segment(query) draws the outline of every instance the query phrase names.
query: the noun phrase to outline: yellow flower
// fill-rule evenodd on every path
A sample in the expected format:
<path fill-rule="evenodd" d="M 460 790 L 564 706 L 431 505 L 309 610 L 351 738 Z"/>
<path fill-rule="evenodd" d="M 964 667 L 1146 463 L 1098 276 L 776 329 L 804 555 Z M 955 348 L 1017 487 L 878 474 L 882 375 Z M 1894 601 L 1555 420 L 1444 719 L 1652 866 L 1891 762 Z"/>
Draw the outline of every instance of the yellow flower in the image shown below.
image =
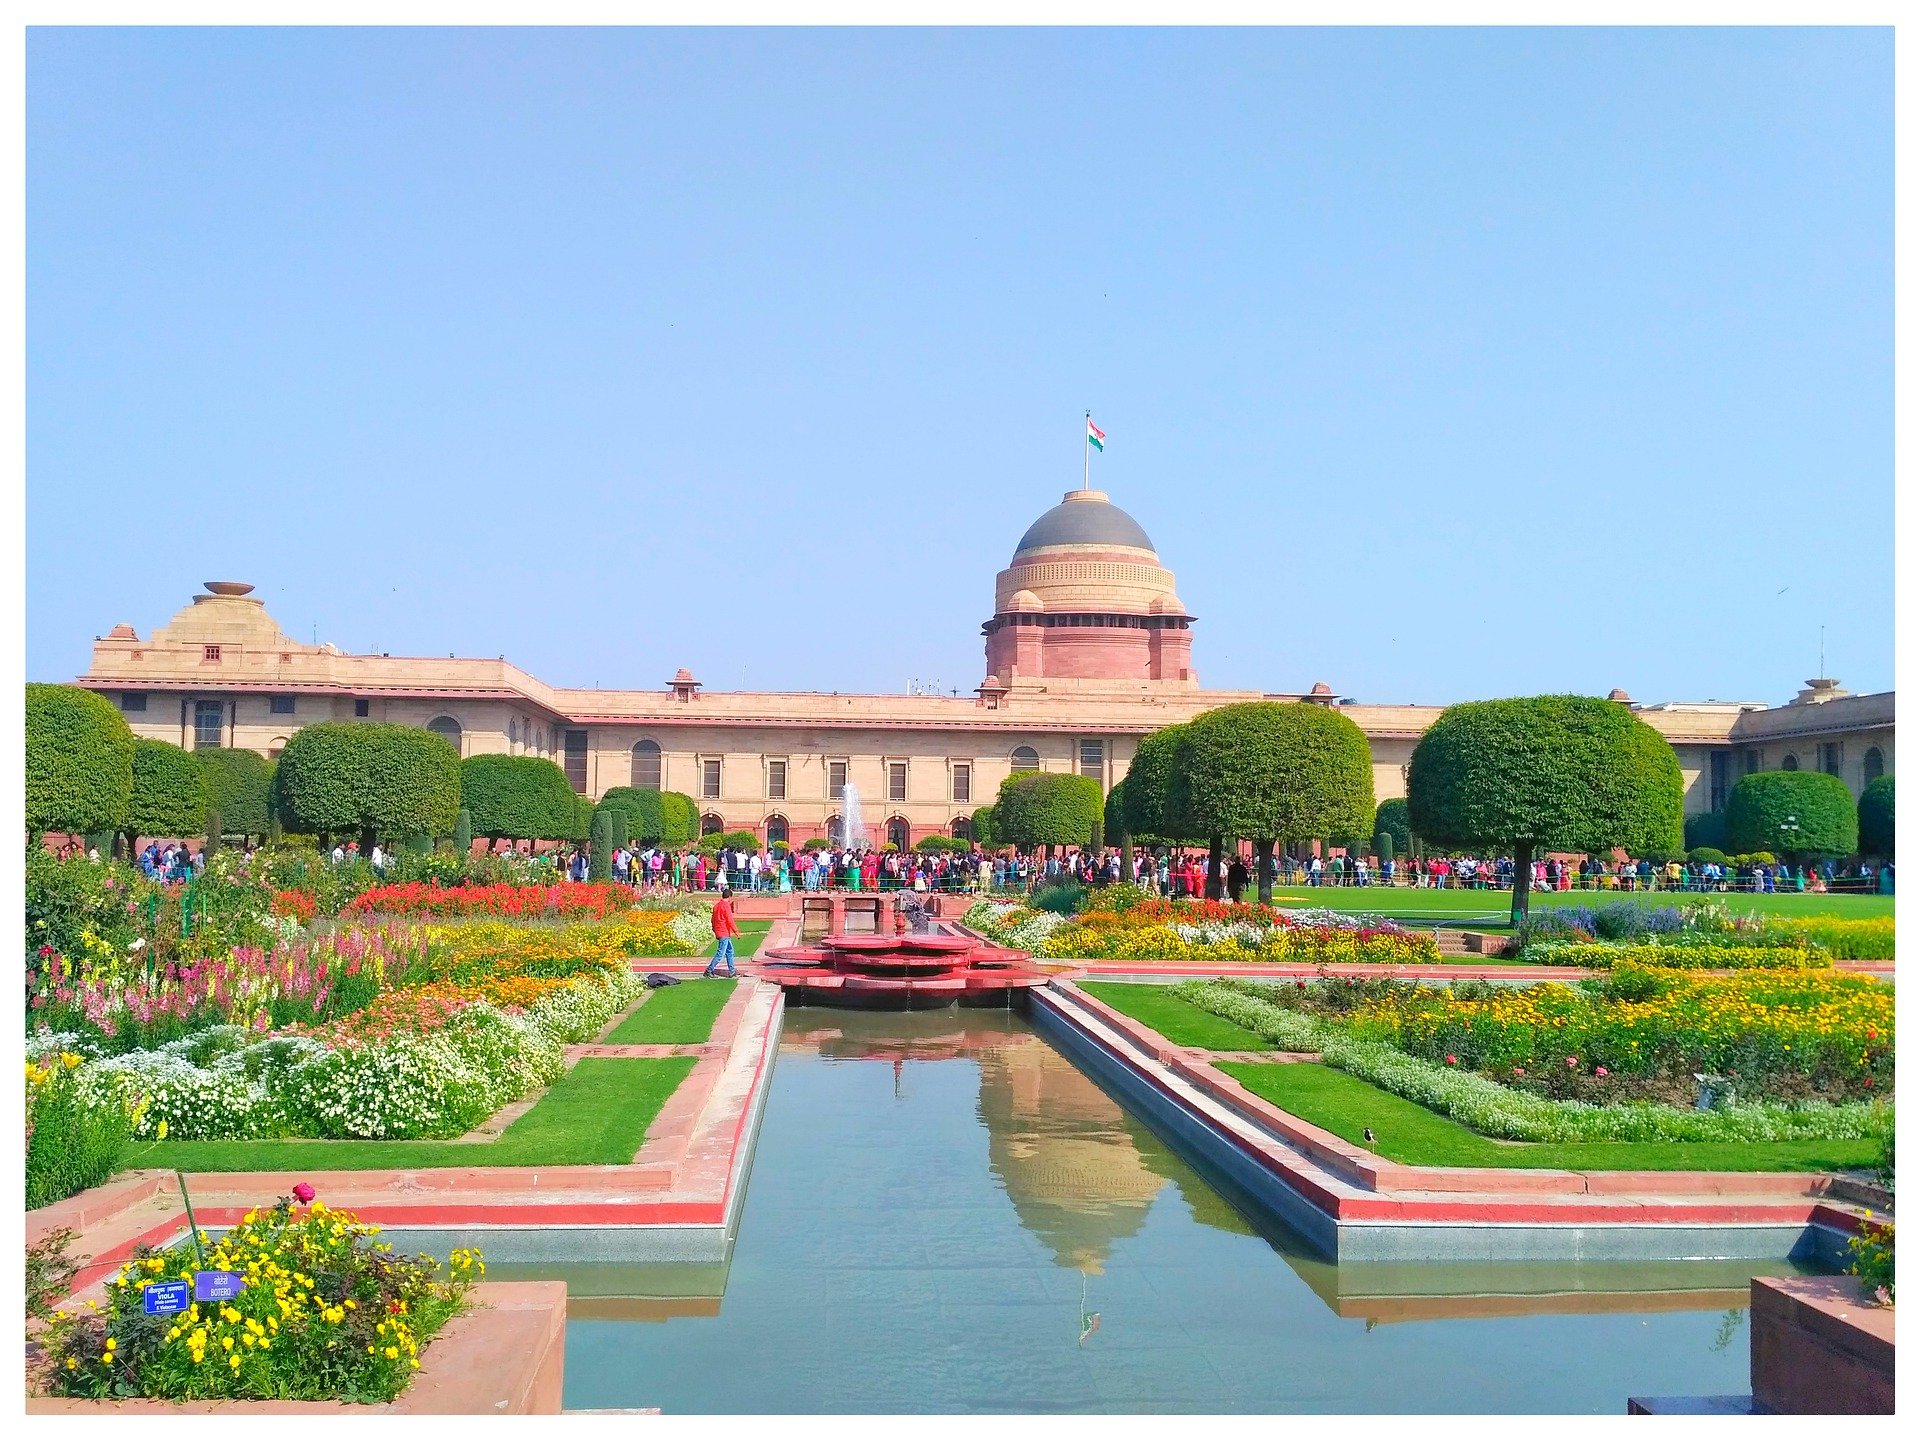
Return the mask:
<path fill-rule="evenodd" d="M 397 1359 L 399 1354 L 397 1347 L 392 1346 L 388 1346 L 385 1351 L 386 1357 L 390 1359 Z"/>
<path fill-rule="evenodd" d="M 60 1057 L 61 1061 L 67 1069 L 73 1069 L 81 1063 L 83 1057 L 75 1053 L 62 1051 Z"/>
<path fill-rule="evenodd" d="M 169 1132 L 168 1122 L 163 1119 L 157 1123 L 156 1132 L 156 1138 L 163 1141 L 166 1139 Z"/>
<path fill-rule="evenodd" d="M 107 1352 L 112 1353 L 117 1347 L 117 1340 L 113 1337 L 108 1337 L 105 1342 L 105 1348 Z"/>
<path fill-rule="evenodd" d="M 66 1368 L 69 1370 L 77 1369 L 78 1362 L 75 1357 L 69 1356 L 66 1361 Z"/>

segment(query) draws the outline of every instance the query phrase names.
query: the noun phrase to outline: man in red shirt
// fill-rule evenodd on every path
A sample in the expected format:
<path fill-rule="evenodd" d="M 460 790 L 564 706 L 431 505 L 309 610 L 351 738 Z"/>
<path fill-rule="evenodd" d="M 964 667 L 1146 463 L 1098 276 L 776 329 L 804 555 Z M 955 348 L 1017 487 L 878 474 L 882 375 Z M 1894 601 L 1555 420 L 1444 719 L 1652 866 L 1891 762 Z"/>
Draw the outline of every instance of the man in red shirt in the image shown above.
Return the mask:
<path fill-rule="evenodd" d="M 735 979 L 734 938 L 740 933 L 731 908 L 731 889 L 723 884 L 711 914 L 711 926 L 716 939 L 715 954 L 703 972 L 703 978 L 716 975 L 716 969 L 724 959 L 727 977 Z"/>

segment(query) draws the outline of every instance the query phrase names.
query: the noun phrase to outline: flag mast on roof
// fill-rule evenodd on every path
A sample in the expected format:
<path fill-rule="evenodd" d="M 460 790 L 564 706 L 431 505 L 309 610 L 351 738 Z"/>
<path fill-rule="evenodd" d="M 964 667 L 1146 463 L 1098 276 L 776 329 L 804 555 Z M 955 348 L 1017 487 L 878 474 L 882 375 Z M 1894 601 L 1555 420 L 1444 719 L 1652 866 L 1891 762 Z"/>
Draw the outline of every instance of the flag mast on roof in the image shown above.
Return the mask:
<path fill-rule="evenodd" d="M 1090 489 L 1090 457 L 1094 450 L 1104 451 L 1105 434 L 1092 422 L 1089 410 L 1085 414 L 1086 426 L 1085 443 L 1083 449 L 1083 491 Z"/>

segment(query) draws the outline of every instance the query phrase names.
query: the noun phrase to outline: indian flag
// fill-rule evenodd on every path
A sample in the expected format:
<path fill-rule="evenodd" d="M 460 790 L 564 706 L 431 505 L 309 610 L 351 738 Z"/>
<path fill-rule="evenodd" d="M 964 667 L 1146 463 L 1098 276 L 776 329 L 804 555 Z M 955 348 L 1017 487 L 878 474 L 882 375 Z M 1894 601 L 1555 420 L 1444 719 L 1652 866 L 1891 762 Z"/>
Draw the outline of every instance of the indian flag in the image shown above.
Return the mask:
<path fill-rule="evenodd" d="M 1104 451 L 1104 432 L 1097 427 L 1088 416 L 1087 421 L 1087 443 L 1097 450 Z"/>

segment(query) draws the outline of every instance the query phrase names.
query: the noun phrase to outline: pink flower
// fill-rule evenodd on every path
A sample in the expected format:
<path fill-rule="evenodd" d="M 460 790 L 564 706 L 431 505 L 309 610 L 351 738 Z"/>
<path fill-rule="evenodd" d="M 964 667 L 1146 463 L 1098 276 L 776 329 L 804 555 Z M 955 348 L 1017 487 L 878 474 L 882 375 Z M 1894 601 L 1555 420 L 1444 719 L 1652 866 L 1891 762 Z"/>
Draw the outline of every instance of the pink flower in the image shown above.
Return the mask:
<path fill-rule="evenodd" d="M 1609 1072 L 1606 1066 L 1596 1066 L 1595 1073 L 1597 1077 L 1604 1078 L 1608 1076 Z"/>
<path fill-rule="evenodd" d="M 1445 1058 L 1447 1065 L 1455 1065 L 1458 1063 L 1456 1055 L 1448 1053 Z"/>
<path fill-rule="evenodd" d="M 1517 1067 L 1513 1067 L 1513 1074 L 1517 1076 L 1525 1075 L 1524 1067 Z"/>
<path fill-rule="evenodd" d="M 1578 1062 L 1576 1057 L 1569 1055 L 1566 1059 L 1566 1063 L 1569 1068 L 1577 1068 Z"/>
<path fill-rule="evenodd" d="M 303 1204 L 312 1202 L 316 1193 L 313 1187 L 305 1182 L 298 1182 L 292 1188 L 292 1192 L 295 1198 Z"/>

